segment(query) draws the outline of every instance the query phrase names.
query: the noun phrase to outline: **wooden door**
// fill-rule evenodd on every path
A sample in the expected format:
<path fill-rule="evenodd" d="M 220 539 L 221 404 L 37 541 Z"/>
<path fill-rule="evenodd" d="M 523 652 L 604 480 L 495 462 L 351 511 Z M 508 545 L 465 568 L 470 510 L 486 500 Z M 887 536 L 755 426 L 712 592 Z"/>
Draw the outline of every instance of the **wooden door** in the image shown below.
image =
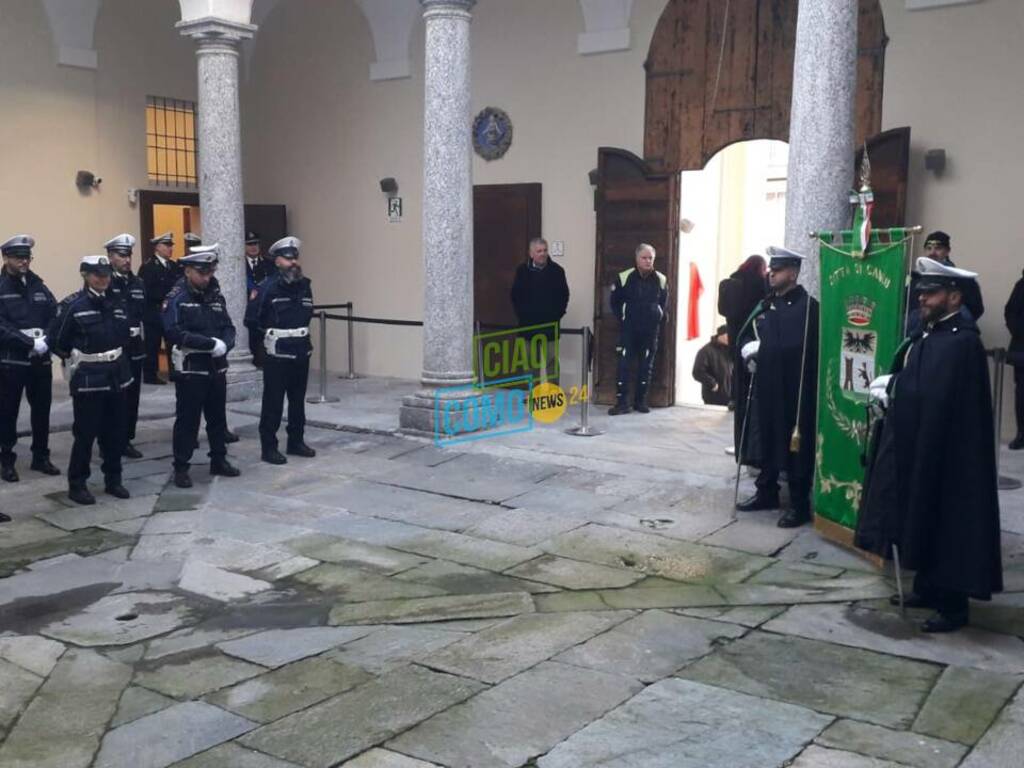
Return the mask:
<path fill-rule="evenodd" d="M 649 403 L 653 406 L 670 406 L 675 402 L 676 305 L 678 289 L 678 259 L 679 175 L 655 173 L 640 158 L 625 150 L 601 147 L 598 156 L 598 177 L 596 207 L 595 314 L 594 392 L 597 403 L 612 404 L 615 399 L 619 323 L 609 305 L 611 288 L 619 273 L 635 265 L 635 249 L 641 242 L 653 245 L 657 254 L 655 268 L 665 274 L 668 280 L 669 297 L 667 315 L 660 337 L 653 378 L 649 390 Z"/>
<path fill-rule="evenodd" d="M 542 185 L 538 183 L 501 185 L 474 185 L 474 319 L 485 329 L 489 326 L 515 327 L 517 320 L 510 298 L 510 292 L 517 267 L 527 259 L 530 239 L 541 236 L 541 213 Z"/>
<path fill-rule="evenodd" d="M 911 129 L 906 126 L 885 131 L 870 138 L 866 143 L 871 169 L 871 184 L 874 195 L 874 206 L 872 214 L 872 227 L 878 229 L 905 226 L 909 166 Z M 856 153 L 853 189 L 858 189 L 860 185 L 860 171 L 864 150 L 863 145 Z"/>

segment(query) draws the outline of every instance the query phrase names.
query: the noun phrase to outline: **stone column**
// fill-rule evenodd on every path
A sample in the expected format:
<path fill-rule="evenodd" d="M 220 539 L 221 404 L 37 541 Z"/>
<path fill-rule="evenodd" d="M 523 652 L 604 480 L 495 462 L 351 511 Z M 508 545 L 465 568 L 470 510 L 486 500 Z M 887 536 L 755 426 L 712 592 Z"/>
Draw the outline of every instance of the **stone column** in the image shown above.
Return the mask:
<path fill-rule="evenodd" d="M 422 382 L 424 389 L 403 401 L 399 426 L 413 432 L 433 433 L 435 400 L 439 387 L 469 386 L 473 381 L 472 358 L 473 318 L 473 228 L 471 146 L 470 32 L 471 10 L 477 0 L 420 0 L 424 9 L 425 31 L 425 72 L 423 246 L 425 292 Z"/>
<path fill-rule="evenodd" d="M 253 25 L 209 17 L 191 21 L 182 21 L 176 25 L 183 35 L 193 38 L 197 43 L 198 81 L 197 132 L 199 187 L 203 242 L 208 244 L 219 243 L 221 247 L 217 277 L 237 332 L 236 346 L 229 355 L 228 389 L 230 400 L 244 399 L 258 395 L 260 377 L 252 364 L 248 344 L 248 334 L 243 322 L 248 295 L 244 259 L 244 204 L 243 200 L 239 94 L 239 50 L 241 41 L 252 37 L 257 27 Z"/>
<path fill-rule="evenodd" d="M 797 23 L 789 147 L 785 247 L 809 256 L 802 271 L 801 282 L 814 295 L 819 295 L 819 267 L 809 234 L 813 231 L 837 231 L 850 226 L 849 194 L 854 181 L 854 107 L 857 67 L 858 0 L 800 0 Z"/>

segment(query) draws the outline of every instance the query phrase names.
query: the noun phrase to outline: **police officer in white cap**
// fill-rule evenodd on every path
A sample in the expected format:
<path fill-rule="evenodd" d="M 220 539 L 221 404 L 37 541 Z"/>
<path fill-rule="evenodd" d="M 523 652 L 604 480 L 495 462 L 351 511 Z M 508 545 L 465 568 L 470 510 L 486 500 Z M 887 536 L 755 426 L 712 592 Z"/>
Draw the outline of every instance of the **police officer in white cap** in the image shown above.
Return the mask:
<path fill-rule="evenodd" d="M 173 433 L 173 454 L 174 484 L 180 488 L 192 487 L 189 471 L 191 458 L 196 445 L 201 417 L 205 416 L 210 449 L 210 475 L 237 477 L 240 471 L 227 461 L 226 440 L 226 388 L 227 354 L 235 345 L 235 328 L 228 314 L 225 300 L 214 280 L 219 255 L 213 250 L 198 250 L 181 259 L 184 274 L 165 300 L 162 314 L 165 332 L 172 345 L 172 376 L 176 389 L 176 415 Z"/>
<path fill-rule="evenodd" d="M 161 344 L 164 339 L 161 318 L 161 309 L 164 299 L 182 275 L 181 267 L 172 259 L 174 246 L 173 232 L 167 232 L 153 238 L 150 242 L 153 248 L 153 256 L 140 267 L 139 276 L 143 281 L 146 297 L 146 304 L 144 318 L 145 340 L 144 382 L 150 384 L 166 384 L 157 375 L 159 368 L 159 352 Z M 169 353 L 169 343 L 165 345 Z"/>
<path fill-rule="evenodd" d="M 315 456 L 315 451 L 304 442 L 305 411 L 304 406 L 312 348 L 308 327 L 313 313 L 313 299 L 309 279 L 304 277 L 299 262 L 301 241 L 294 237 L 286 237 L 272 244 L 267 253 L 274 258 L 276 271 L 258 286 L 248 306 L 245 323 L 248 329 L 263 339 L 266 352 L 263 368 L 263 396 L 259 429 L 263 461 L 273 464 L 284 464 L 288 460 L 279 452 L 277 434 L 282 418 L 284 398 L 288 397 L 287 454 L 307 458 Z"/>
<path fill-rule="evenodd" d="M 64 360 L 72 398 L 74 419 L 73 430 L 74 439 L 68 471 L 69 497 L 78 504 L 95 504 L 95 499 L 87 487 L 93 442 L 98 439 L 103 457 L 101 468 L 104 476 L 106 492 L 118 498 L 129 498 L 130 494 L 122 484 L 122 458 L 126 429 L 126 391 L 132 384 L 131 367 L 125 350 L 129 347 L 131 322 L 123 303 L 110 292 L 112 267 L 106 255 L 83 257 L 79 268 L 85 282 L 83 288 L 62 300 L 48 334 L 53 352 Z"/>
<path fill-rule="evenodd" d="M 17 421 L 23 391 L 28 401 L 31 414 L 32 440 L 32 469 L 51 475 L 59 474 L 59 470 L 51 464 L 48 439 L 50 411 L 52 396 L 52 365 L 45 332 L 56 312 L 56 300 L 40 278 L 29 269 L 35 240 L 27 235 L 17 235 L 0 244 L 3 266 L 0 276 L 0 478 L 7 482 L 16 482 L 19 478 L 15 467 L 16 455 L 13 450 L 17 439 Z"/>
<path fill-rule="evenodd" d="M 144 329 L 145 299 L 144 286 L 140 278 L 132 273 L 131 262 L 136 239 L 130 234 L 124 233 L 109 240 L 105 246 L 112 268 L 112 279 L 109 291 L 123 304 L 130 323 L 130 340 L 125 352 L 128 356 L 134 381 L 126 391 L 126 438 L 123 456 L 134 459 L 142 458 L 142 454 L 133 444 L 136 434 L 145 352 L 143 335 Z"/>

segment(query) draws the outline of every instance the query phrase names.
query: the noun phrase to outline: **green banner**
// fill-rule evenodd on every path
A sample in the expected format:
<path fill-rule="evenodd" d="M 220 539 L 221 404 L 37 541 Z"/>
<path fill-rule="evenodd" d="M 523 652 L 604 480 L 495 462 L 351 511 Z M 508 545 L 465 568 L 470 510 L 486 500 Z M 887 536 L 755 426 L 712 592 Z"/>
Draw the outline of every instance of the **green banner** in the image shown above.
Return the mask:
<path fill-rule="evenodd" d="M 861 253 L 861 233 L 857 230 L 843 231 L 835 243 L 820 239 L 821 302 L 814 504 L 816 515 L 850 529 L 855 527 L 863 486 L 864 471 L 861 462 L 867 428 L 868 385 L 875 377 L 886 374 L 903 336 L 907 271 L 907 232 L 903 229 L 872 231 L 866 253 Z"/>

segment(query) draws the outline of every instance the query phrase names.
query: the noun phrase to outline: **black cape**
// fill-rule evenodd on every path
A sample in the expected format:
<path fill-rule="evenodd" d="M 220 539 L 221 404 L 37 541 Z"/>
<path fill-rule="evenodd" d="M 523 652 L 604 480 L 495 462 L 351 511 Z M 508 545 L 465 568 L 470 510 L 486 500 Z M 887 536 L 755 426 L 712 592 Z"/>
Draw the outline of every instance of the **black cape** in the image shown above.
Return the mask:
<path fill-rule="evenodd" d="M 963 311 L 934 325 L 927 334 L 918 332 L 901 347 L 893 366 L 894 379 L 890 382 L 890 404 L 883 419 L 875 427 L 855 541 L 857 546 L 889 559 L 893 542 L 899 546 L 902 567 L 926 573 L 930 584 L 985 600 L 1002 589 L 999 512 L 991 393 L 987 360 L 976 323 L 968 312 Z"/>
<path fill-rule="evenodd" d="M 790 441 L 799 415 L 801 442 L 798 460 L 808 477 L 813 469 L 817 392 L 819 303 L 798 285 L 783 296 L 769 296 L 759 304 L 739 335 L 737 346 L 741 349 L 748 341 L 760 340 L 751 410 L 743 450 L 738 452 L 744 464 L 784 470 L 790 462 Z M 806 330 L 806 357 L 804 356 L 805 326 Z"/>

